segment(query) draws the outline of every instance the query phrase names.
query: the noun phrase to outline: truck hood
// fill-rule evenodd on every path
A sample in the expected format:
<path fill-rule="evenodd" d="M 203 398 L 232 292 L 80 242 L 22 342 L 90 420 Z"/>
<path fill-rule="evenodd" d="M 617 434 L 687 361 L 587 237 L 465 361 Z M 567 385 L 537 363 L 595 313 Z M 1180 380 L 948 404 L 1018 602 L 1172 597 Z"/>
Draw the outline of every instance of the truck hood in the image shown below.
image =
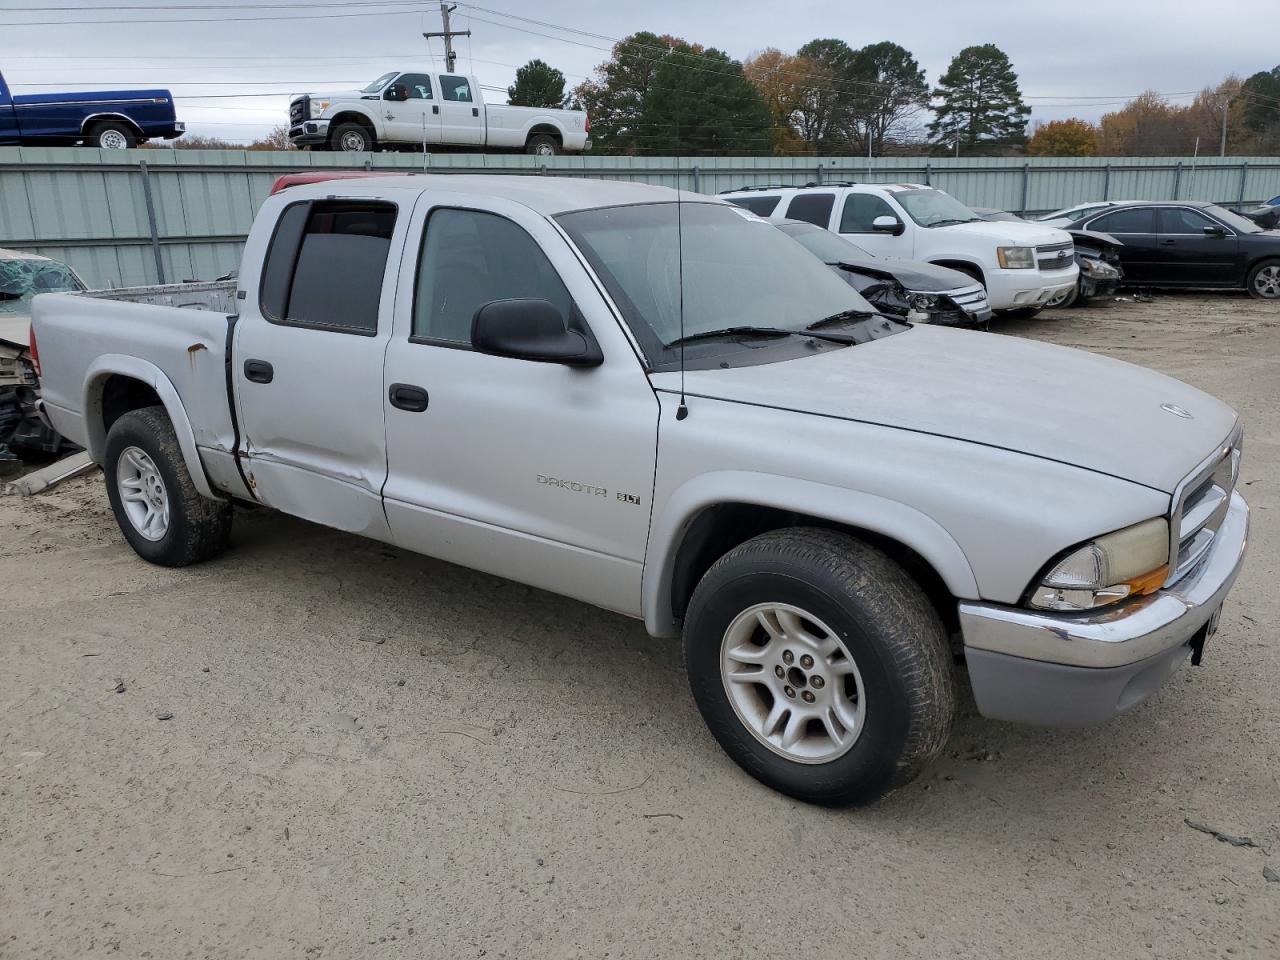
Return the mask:
<path fill-rule="evenodd" d="M 978 236 L 989 240 L 996 246 L 1033 246 L 1057 244 L 1069 242 L 1072 238 L 1062 230 L 1039 223 L 1008 221 L 993 221 L 979 220 L 944 227 L 932 228 L 936 231 L 956 231 Z"/>
<path fill-rule="evenodd" d="M 1184 383 L 1138 366 L 1078 350 L 1003 335 L 918 325 L 908 331 L 857 346 L 827 351 L 798 359 L 735 368 L 687 371 L 686 394 L 928 433 L 1015 451 L 1115 476 L 1169 493 L 1229 435 L 1237 419 L 1234 411 L 1217 399 Z M 654 386 L 679 391 L 679 372 L 654 374 Z M 697 416 L 694 400 L 689 414 Z"/>

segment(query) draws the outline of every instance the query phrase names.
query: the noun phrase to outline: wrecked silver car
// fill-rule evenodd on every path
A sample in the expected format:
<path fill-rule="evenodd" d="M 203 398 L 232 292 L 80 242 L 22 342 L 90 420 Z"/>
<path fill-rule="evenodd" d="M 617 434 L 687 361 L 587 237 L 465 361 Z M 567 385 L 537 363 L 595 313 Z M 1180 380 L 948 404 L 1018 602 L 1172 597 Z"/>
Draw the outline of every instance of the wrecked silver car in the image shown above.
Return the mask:
<path fill-rule="evenodd" d="M 0 463 L 22 459 L 24 454 L 53 455 L 72 446 L 37 416 L 35 404 L 36 377 L 28 358 L 31 303 L 34 296 L 42 293 L 86 290 L 85 285 L 70 266 L 52 259 L 20 251 L 0 249 Z"/>

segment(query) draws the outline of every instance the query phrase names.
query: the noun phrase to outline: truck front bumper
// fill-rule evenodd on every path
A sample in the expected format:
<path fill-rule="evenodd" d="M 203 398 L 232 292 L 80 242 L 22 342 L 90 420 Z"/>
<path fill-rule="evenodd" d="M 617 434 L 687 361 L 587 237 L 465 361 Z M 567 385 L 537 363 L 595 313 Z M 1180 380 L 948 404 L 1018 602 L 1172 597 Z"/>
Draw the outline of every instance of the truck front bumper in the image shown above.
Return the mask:
<path fill-rule="evenodd" d="M 990 308 L 994 310 L 1016 310 L 1041 306 L 1058 294 L 1069 289 L 1077 283 L 1079 270 L 1073 261 L 1069 266 L 1061 270 L 1017 269 L 998 269 L 985 271 L 985 283 Z"/>
<path fill-rule="evenodd" d="M 1054 726 L 1086 726 L 1104 722 L 1146 700 L 1201 645 L 1215 628 L 1222 603 L 1240 571 L 1248 540 L 1249 510 L 1242 496 L 1233 492 L 1228 510 L 1209 551 L 1196 568 L 1167 589 L 1113 609 L 1084 615 L 1054 614 L 1000 605 L 964 602 L 959 609 L 966 662 L 978 710 L 988 718 Z"/>
<path fill-rule="evenodd" d="M 296 146 L 306 146 L 321 145 L 327 143 L 330 120 L 308 120 L 292 126 L 289 131 L 289 139 Z"/>

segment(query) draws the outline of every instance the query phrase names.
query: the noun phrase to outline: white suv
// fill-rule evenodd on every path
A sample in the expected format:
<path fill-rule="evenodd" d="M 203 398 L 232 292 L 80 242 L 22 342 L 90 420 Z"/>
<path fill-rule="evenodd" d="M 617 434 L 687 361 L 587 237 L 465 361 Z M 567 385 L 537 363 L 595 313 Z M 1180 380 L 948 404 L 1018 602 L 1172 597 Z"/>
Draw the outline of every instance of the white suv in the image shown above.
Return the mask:
<path fill-rule="evenodd" d="M 722 193 L 721 197 L 764 217 L 803 220 L 856 239 L 857 244 L 877 256 L 911 258 L 957 269 L 974 277 L 986 286 L 990 306 L 994 311 L 1038 310 L 1057 294 L 1075 286 L 1078 274 L 1072 238 L 1062 230 L 1030 222 L 986 221 L 949 194 L 922 184 L 869 184 L 837 183 L 799 187 L 754 187 Z"/>

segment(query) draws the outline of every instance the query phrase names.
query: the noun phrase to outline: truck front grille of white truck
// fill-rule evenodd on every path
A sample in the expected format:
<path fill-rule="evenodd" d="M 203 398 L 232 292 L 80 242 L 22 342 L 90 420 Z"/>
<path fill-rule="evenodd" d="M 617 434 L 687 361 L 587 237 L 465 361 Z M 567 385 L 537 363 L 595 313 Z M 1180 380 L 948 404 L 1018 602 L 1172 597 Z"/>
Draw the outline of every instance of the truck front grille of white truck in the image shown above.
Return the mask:
<path fill-rule="evenodd" d="M 1069 241 L 1064 243 L 1036 246 L 1037 267 L 1041 270 L 1058 270 L 1065 269 L 1074 263 L 1074 241 Z"/>
<path fill-rule="evenodd" d="M 1238 480 L 1243 440 L 1242 430 L 1238 426 L 1228 441 L 1180 485 L 1174 496 L 1174 506 L 1170 521 L 1171 531 L 1170 573 L 1166 586 L 1174 583 L 1190 572 L 1207 553 L 1228 510 L 1231 496 Z"/>

